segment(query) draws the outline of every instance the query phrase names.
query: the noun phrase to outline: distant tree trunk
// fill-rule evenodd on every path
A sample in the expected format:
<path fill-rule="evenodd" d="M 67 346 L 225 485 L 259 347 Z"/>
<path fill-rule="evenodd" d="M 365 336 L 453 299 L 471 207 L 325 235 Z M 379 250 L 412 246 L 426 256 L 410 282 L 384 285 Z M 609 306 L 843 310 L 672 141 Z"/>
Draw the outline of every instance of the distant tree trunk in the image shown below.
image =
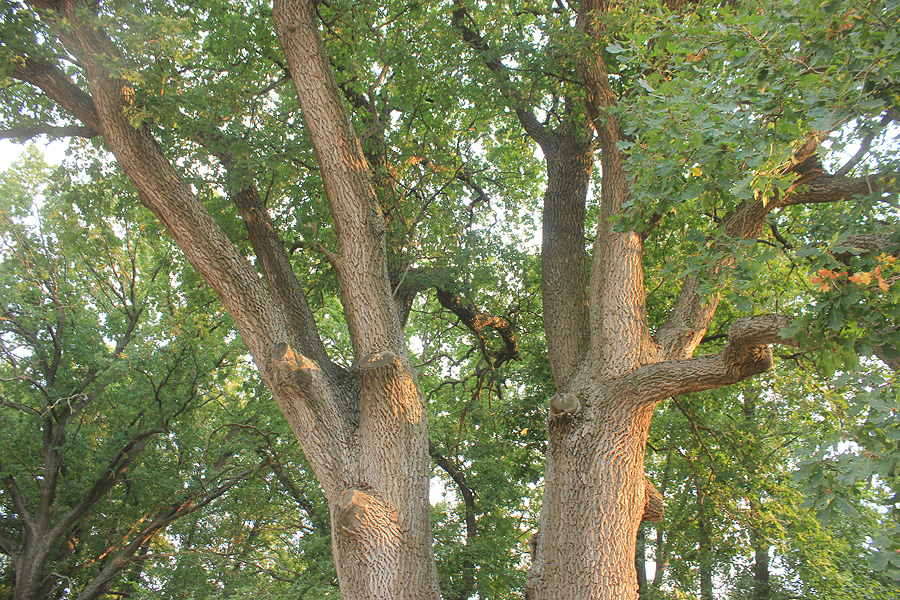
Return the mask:
<path fill-rule="evenodd" d="M 645 530 L 643 526 L 638 529 L 636 549 L 635 565 L 637 573 L 638 591 L 640 597 L 645 599 L 648 589 L 648 583 L 646 567 L 646 545 Z"/>
<path fill-rule="evenodd" d="M 753 579 L 753 594 L 754 600 L 769 600 L 771 597 L 769 545 L 756 529 L 751 529 L 751 542 L 754 552 Z"/>
<path fill-rule="evenodd" d="M 651 584 L 654 589 L 660 589 L 667 569 L 669 556 L 668 543 L 663 528 L 657 528 L 654 546 L 654 555 L 655 569 L 653 578 Z"/>
<path fill-rule="evenodd" d="M 714 565 L 712 560 L 713 552 L 710 536 L 711 532 L 707 519 L 702 516 L 698 524 L 699 540 L 699 562 L 700 596 L 700 600 L 714 600 L 713 591 L 713 569 Z M 703 510 L 702 504 L 699 510 Z"/>

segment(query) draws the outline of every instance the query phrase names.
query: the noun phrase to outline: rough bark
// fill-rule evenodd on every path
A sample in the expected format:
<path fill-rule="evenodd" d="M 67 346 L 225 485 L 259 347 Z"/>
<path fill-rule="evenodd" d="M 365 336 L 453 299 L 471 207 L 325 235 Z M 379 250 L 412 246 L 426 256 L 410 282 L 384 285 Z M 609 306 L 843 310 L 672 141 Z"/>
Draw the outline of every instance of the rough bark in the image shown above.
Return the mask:
<path fill-rule="evenodd" d="M 527 587 L 528 598 L 541 599 L 630 599 L 638 595 L 638 578 L 635 573 L 635 546 L 638 527 L 649 506 L 643 467 L 646 438 L 653 409 L 660 400 L 676 394 L 728 385 L 771 367 L 770 344 L 781 341 L 779 333 L 787 321 L 777 316 L 762 316 L 733 323 L 727 344 L 720 353 L 692 358 L 715 313 L 717 298 L 702 297 L 697 280 L 687 280 L 669 322 L 652 338 L 648 328 L 642 260 L 643 238 L 638 232 L 616 230 L 610 219 L 621 214 L 630 197 L 631 184 L 619 144 L 626 139 L 610 109 L 618 102 L 609 82 L 600 51 L 593 47 L 580 56 L 577 69 L 586 89 L 586 107 L 594 128 L 601 159 L 601 210 L 590 268 L 588 331 L 586 337 L 573 336 L 573 323 L 580 323 L 580 310 L 562 302 L 547 303 L 545 286 L 545 314 L 556 318 L 544 322 L 554 377 L 562 394 L 552 399 L 548 427 L 548 451 L 541 525 Z M 737 239 L 754 235 L 762 228 L 767 209 L 762 202 L 753 202 L 739 208 L 721 223 L 725 233 Z M 565 247 L 575 239 L 543 245 L 542 264 L 556 267 L 558 281 L 580 281 L 584 264 L 567 258 Z M 600 48 L 605 34 L 599 17 L 607 7 L 606 1 L 586 0 L 579 4 L 576 28 Z M 577 218 L 578 206 L 545 202 L 545 223 L 558 218 L 551 210 L 567 211 L 566 218 Z M 574 350 L 573 342 L 584 339 L 585 353 Z M 577 236 L 575 227 L 557 233 Z"/>
<path fill-rule="evenodd" d="M 339 495 L 326 488 L 333 514 L 335 562 L 338 566 L 342 592 L 347 597 L 398 598 L 434 598 L 439 596 L 430 532 L 427 418 L 420 390 L 406 359 L 408 354 L 391 292 L 385 249 L 385 225 L 362 148 L 350 122 L 316 26 L 315 2 L 275 2 L 274 11 L 275 26 L 290 68 L 308 132 L 316 152 L 341 249 L 334 262 L 355 353 L 360 387 L 359 422 L 355 432 L 358 472 L 354 480 L 346 481 Z"/>
<path fill-rule="evenodd" d="M 58 70 L 32 64 L 13 76 L 33 84 L 86 126 L 100 134 L 146 205 L 159 219 L 192 264 L 216 292 L 233 319 L 265 381 L 300 442 L 326 494 L 331 512 L 334 557 L 344 598 L 431 599 L 439 597 L 429 524 L 427 419 L 420 390 L 408 363 L 400 322 L 391 295 L 385 255 L 384 220 L 375 197 L 368 166 L 349 121 L 318 34 L 314 2 L 276 2 L 273 16 L 317 157 L 334 220 L 340 251 L 333 259 L 356 359 L 351 371 L 340 370 L 325 354 L 310 312 L 252 183 L 237 181 L 230 191 L 246 225 L 263 278 L 236 248 L 167 159 L 148 128 L 133 128 L 123 112 L 135 99 L 131 84 L 110 74 L 102 57 L 122 58 L 118 48 L 91 19 L 94 4 L 63 0 L 31 2 L 82 67 L 89 91 L 81 90 Z M 229 155 L 219 154 L 224 166 L 230 169 Z"/>

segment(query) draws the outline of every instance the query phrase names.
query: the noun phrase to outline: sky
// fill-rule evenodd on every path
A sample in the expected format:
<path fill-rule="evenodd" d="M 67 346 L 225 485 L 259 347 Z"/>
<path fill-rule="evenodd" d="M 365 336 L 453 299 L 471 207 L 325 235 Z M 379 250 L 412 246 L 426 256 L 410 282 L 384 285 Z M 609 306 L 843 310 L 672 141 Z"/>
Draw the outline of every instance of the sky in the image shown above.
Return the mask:
<path fill-rule="evenodd" d="M 15 142 L 7 139 L 0 139 L 0 171 L 6 170 L 17 160 L 28 144 Z M 31 142 L 44 152 L 45 158 L 49 164 L 60 164 L 65 154 L 66 142 L 65 140 L 50 142 L 42 138 L 37 138 Z"/>

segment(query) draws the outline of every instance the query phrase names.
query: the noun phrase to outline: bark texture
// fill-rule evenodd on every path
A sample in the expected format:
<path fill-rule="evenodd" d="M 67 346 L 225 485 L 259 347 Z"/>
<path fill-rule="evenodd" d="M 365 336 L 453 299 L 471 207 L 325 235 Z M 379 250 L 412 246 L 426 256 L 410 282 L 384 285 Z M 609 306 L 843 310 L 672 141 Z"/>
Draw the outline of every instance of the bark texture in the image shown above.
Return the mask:
<path fill-rule="evenodd" d="M 356 359 L 352 370 L 341 369 L 330 360 L 318 335 L 312 314 L 253 182 L 236 182 L 228 191 L 244 222 L 255 253 L 259 272 L 238 250 L 168 160 L 147 127 L 134 128 L 123 114 L 135 99 L 132 85 L 108 71 L 109 58 L 123 58 L 119 50 L 92 17 L 96 4 L 71 0 L 35 1 L 31 4 L 77 60 L 89 85 L 86 92 L 53 66 L 26 62 L 12 75 L 35 86 L 104 141 L 138 191 L 142 203 L 152 211 L 228 309 L 263 378 L 299 440 L 325 492 L 331 511 L 334 557 L 344 598 L 401 599 L 436 599 L 439 595 L 429 522 L 427 417 L 420 389 L 409 365 L 400 320 L 391 295 L 385 248 L 385 223 L 373 189 L 369 168 L 338 91 L 319 33 L 314 1 L 275 2 L 274 19 L 320 167 L 341 250 L 333 259 Z M 235 159 L 224 144 L 208 144 L 230 173 Z"/>
<path fill-rule="evenodd" d="M 551 400 L 548 424 L 548 451 L 540 534 L 535 540 L 533 566 L 527 582 L 527 597 L 535 599 L 630 599 L 637 598 L 640 578 L 635 573 L 635 543 L 641 519 L 659 519 L 658 495 L 643 475 L 644 454 L 650 420 L 657 402 L 674 395 L 730 385 L 772 367 L 771 344 L 787 342 L 779 334 L 790 320 L 780 315 L 762 315 L 736 320 L 729 329 L 727 344 L 717 353 L 694 356 L 717 311 L 718 295 L 702 293 L 698 276 L 686 279 L 666 321 L 651 335 L 647 319 L 643 269 L 643 236 L 635 231 L 621 231 L 610 225 L 630 200 L 631 184 L 619 143 L 627 140 L 612 111 L 620 100 L 611 86 L 601 50 L 608 43 L 603 23 L 605 12 L 616 3 L 601 0 L 583 0 L 578 4 L 576 26 L 588 46 L 577 58 L 578 73 L 586 93 L 585 105 L 601 162 L 601 209 L 589 270 L 588 296 L 585 303 L 576 288 L 585 281 L 585 262 L 574 249 L 584 245 L 584 230 L 572 224 L 583 218 L 584 198 L 571 182 L 582 180 L 568 173 L 568 183 L 559 180 L 547 134 L 523 118 L 522 125 L 543 148 L 548 164 L 548 189 L 544 206 L 543 268 L 546 336 L 554 378 L 560 393 Z M 763 231 L 766 215 L 779 206 L 838 201 L 892 181 L 890 174 L 869 181 L 826 175 L 813 162 L 820 137 L 814 136 L 799 148 L 785 172 L 795 174 L 797 185 L 780 198 L 747 201 L 719 220 L 722 235 L 733 240 L 758 237 Z M 726 253 L 704 275 L 713 280 L 732 263 L 734 257 Z M 703 595 L 710 595 L 711 578 L 704 575 Z M 570 159 L 569 169 L 585 163 Z M 589 167 L 581 166 L 581 173 L 590 175 Z"/>

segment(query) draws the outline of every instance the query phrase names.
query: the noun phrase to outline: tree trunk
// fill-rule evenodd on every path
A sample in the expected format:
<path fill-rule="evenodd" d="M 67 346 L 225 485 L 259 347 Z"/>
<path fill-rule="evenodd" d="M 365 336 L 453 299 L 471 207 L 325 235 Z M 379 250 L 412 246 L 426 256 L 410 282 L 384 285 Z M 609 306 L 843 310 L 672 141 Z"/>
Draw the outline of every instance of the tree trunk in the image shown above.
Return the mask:
<path fill-rule="evenodd" d="M 642 234 L 614 227 L 613 220 L 625 214 L 631 198 L 631 182 L 619 142 L 627 140 L 612 111 L 618 101 L 608 77 L 601 51 L 607 39 L 599 16 L 613 4 L 600 0 L 581 0 L 575 28 L 597 46 L 578 54 L 577 71 L 586 88 L 586 108 L 595 132 L 601 159 L 600 214 L 591 262 L 587 302 L 581 303 L 585 266 L 580 249 L 584 244 L 583 229 L 575 224 L 583 217 L 583 200 L 548 192 L 566 183 L 555 181 L 549 138 L 541 129 L 532 135 L 541 145 L 548 160 L 548 190 L 544 206 L 544 241 L 542 253 L 545 330 L 551 366 L 558 393 L 550 402 L 544 498 L 532 569 L 527 580 L 526 597 L 536 600 L 629 600 L 637 597 L 638 585 L 635 564 L 636 537 L 649 494 L 644 475 L 644 453 L 654 405 L 666 397 L 728 385 L 770 368 L 772 344 L 786 321 L 766 314 L 736 321 L 729 330 L 728 342 L 720 353 L 691 358 L 715 314 L 717 296 L 701 297 L 699 286 L 686 281 L 668 322 L 651 338 L 647 317 Z M 760 225 L 765 215 L 760 202 L 749 203 L 744 218 L 727 220 L 741 225 L 740 230 L 725 232 L 739 238 Z M 572 298 L 552 300 L 554 292 L 565 297 L 567 290 Z"/>
<path fill-rule="evenodd" d="M 713 553 L 710 541 L 710 529 L 707 519 L 701 516 L 698 526 L 699 538 L 699 555 L 698 566 L 700 582 L 700 600 L 714 600 L 713 591 L 713 563 L 712 559 Z M 700 511 L 705 510 L 702 501 L 699 507 Z"/>
<path fill-rule="evenodd" d="M 529 590 L 535 600 L 595 600 L 636 597 L 638 586 L 634 565 L 636 536 L 645 506 L 644 473 L 644 447 L 653 407 L 629 397 L 627 392 L 610 384 L 600 389 L 577 389 L 573 395 L 583 407 L 571 413 L 562 412 L 550 417 L 548 428 L 548 452 L 544 496 L 535 562 L 528 579 Z"/>
<path fill-rule="evenodd" d="M 32 4 L 55 29 L 60 40 L 77 59 L 90 88 L 89 96 L 64 76 L 36 78 L 25 68 L 22 73 L 72 114 L 98 131 L 139 193 L 141 202 L 155 214 L 195 268 L 212 287 L 232 317 L 262 377 L 296 435 L 325 492 L 331 512 L 334 559 L 344 599 L 433 600 L 439 597 L 437 572 L 431 544 L 427 418 L 421 392 L 408 362 L 408 353 L 390 287 L 386 258 L 384 217 L 377 202 L 367 164 L 338 90 L 318 31 L 314 0 L 275 2 L 273 15 L 318 161 L 340 248 L 332 258 L 355 356 L 353 369 L 342 369 L 328 358 L 302 291 L 296 284 L 280 238 L 267 232 L 268 215 L 251 188 L 229 190 L 247 228 L 259 270 L 235 246 L 166 157 L 147 127 L 136 128 L 123 116 L 135 97 L 132 85 L 108 71 L 109 58 L 123 55 L 103 29 L 82 19 L 96 5 L 33 0 Z M 211 150 L 228 169 L 232 157 L 220 150 Z"/>
<path fill-rule="evenodd" d="M 358 423 L 350 436 L 342 437 L 341 456 L 333 457 L 343 466 L 341 476 L 322 478 L 332 515 L 333 551 L 344 598 L 431 599 L 440 597 L 431 540 L 429 492 L 429 443 L 427 418 L 422 395 L 408 362 L 408 352 L 391 293 L 385 246 L 385 224 L 358 137 L 352 128 L 318 31 L 314 1 L 275 1 L 273 12 L 276 29 L 290 68 L 305 122 L 315 149 L 342 253 L 332 261 L 340 284 L 341 296 L 356 357 L 356 374 L 359 396 L 348 398 L 350 406 L 359 406 Z M 321 469 L 328 461 L 318 460 Z"/>
<path fill-rule="evenodd" d="M 638 592 L 640 598 L 645 598 L 648 591 L 648 581 L 646 567 L 646 542 L 645 529 L 641 526 L 638 530 L 637 539 L 635 563 L 637 574 Z"/>
<path fill-rule="evenodd" d="M 770 547 L 756 529 L 751 529 L 751 542 L 754 552 L 753 579 L 753 594 L 754 600 L 768 600 L 771 596 L 770 573 L 769 569 L 770 561 L 769 553 Z"/>

